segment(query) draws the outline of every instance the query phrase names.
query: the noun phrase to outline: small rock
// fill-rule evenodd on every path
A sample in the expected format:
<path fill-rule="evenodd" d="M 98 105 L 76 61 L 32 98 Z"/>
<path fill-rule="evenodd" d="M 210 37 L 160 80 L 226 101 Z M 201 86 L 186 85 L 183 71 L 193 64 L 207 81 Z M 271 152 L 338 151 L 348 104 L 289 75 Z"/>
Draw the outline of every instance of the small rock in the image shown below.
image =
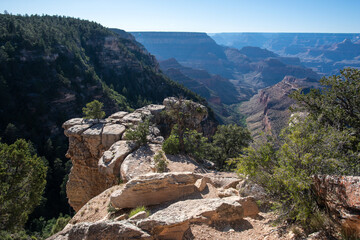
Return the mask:
<path fill-rule="evenodd" d="M 221 198 L 233 196 L 237 196 L 238 195 L 238 191 L 236 189 L 232 188 L 227 188 L 229 189 L 220 189 L 218 192 L 218 196 Z"/>
<path fill-rule="evenodd" d="M 148 217 L 148 213 L 145 211 L 141 211 L 137 213 L 136 214 L 129 218 L 129 220 L 133 220 L 131 221 L 137 220 L 144 219 Z"/>

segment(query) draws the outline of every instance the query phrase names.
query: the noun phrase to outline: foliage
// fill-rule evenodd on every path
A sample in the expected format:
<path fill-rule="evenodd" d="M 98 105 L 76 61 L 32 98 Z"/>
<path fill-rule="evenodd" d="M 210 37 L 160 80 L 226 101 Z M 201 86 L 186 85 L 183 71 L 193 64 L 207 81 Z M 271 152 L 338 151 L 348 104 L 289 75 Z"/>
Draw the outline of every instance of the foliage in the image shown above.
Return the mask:
<path fill-rule="evenodd" d="M 129 216 L 129 218 L 135 215 L 140 212 L 145 211 L 147 214 L 148 217 L 150 215 L 150 211 L 144 206 L 138 206 L 138 207 L 130 211 Z"/>
<path fill-rule="evenodd" d="M 166 172 L 168 163 L 166 159 L 165 154 L 163 151 L 160 151 L 156 153 L 154 157 L 155 165 L 155 167 L 157 171 L 158 172 L 163 173 L 161 172 Z"/>
<path fill-rule="evenodd" d="M 35 236 L 30 236 L 23 230 L 22 230 L 12 233 L 5 231 L 0 230 L 0 239 L 5 240 L 34 240 L 39 239 Z"/>
<path fill-rule="evenodd" d="M 218 126 L 217 130 L 213 138 L 212 146 L 211 150 L 210 159 L 216 163 L 218 168 L 221 169 L 225 167 L 226 160 L 233 158 L 238 157 L 244 147 L 247 147 L 252 139 L 250 133 L 247 129 L 234 124 L 230 124 L 228 125 L 222 125 Z"/>
<path fill-rule="evenodd" d="M 50 236 L 55 234 L 60 231 L 64 229 L 64 228 L 71 219 L 71 217 L 67 215 L 64 216 L 60 215 L 59 218 L 56 219 L 56 223 L 52 226 Z"/>
<path fill-rule="evenodd" d="M 127 130 L 125 134 L 127 140 L 134 140 L 137 144 L 141 146 L 146 144 L 147 142 L 147 137 L 149 134 L 149 128 L 150 122 L 148 118 L 146 118 L 143 122 L 139 122 L 138 124 L 135 128 Z"/>
<path fill-rule="evenodd" d="M 358 70 L 348 69 L 341 72 L 342 76 L 335 76 L 322 79 L 321 83 L 325 85 L 323 90 L 312 90 L 307 96 L 299 91 L 293 94 L 294 98 L 298 100 L 299 109 L 308 113 L 296 116 L 292 119 L 277 140 L 269 139 L 258 146 L 245 149 L 244 153 L 238 159 L 238 171 L 264 187 L 280 203 L 279 208 L 282 212 L 282 217 L 296 221 L 306 226 L 309 231 L 314 231 L 325 223 L 319 221 L 320 210 L 316 202 L 316 197 L 311 187 L 313 174 L 360 175 L 358 127 L 360 122 L 357 116 L 359 113 L 356 106 L 360 92 L 360 76 Z"/>
<path fill-rule="evenodd" d="M 178 153 L 188 154 L 198 160 L 204 159 L 206 156 L 206 152 L 208 148 L 207 138 L 203 137 L 202 133 L 198 133 L 196 130 L 192 130 L 186 129 L 183 134 L 184 149 L 182 152 L 180 149 L 180 138 L 178 134 L 179 133 L 178 126 L 175 124 L 170 135 L 164 142 L 162 147 L 163 151 L 167 154 L 180 154 Z"/>
<path fill-rule="evenodd" d="M 31 151 L 31 145 L 23 139 L 19 139 L 13 144 L 9 145 L 2 143 L 0 143 L 0 210 L 0 229 L 12 230 L 21 228 L 25 223 L 29 215 L 40 202 L 41 198 L 46 182 L 46 176 L 47 168 L 44 163 L 43 160 Z"/>
<path fill-rule="evenodd" d="M 86 105 L 87 106 L 82 109 L 84 116 L 85 119 L 101 119 L 105 117 L 105 113 L 103 110 L 102 112 L 103 104 L 97 100 L 93 100 L 93 101 L 86 104 Z"/>
<path fill-rule="evenodd" d="M 107 212 L 109 213 L 113 213 L 116 212 L 116 208 L 112 206 L 112 205 L 110 202 L 107 208 Z"/>
<path fill-rule="evenodd" d="M 297 101 L 299 106 L 297 110 L 303 110 L 309 113 L 311 117 L 320 121 L 324 124 L 330 125 L 339 130 L 349 129 L 355 133 L 360 139 L 360 100 L 359 96 L 360 90 L 360 69 L 348 68 L 340 71 L 341 75 L 335 76 L 325 77 L 320 80 L 320 82 L 323 87 L 322 89 L 313 89 L 307 94 L 302 93 L 301 90 L 293 92 L 292 97 Z"/>
<path fill-rule="evenodd" d="M 178 138 L 179 146 L 179 152 L 186 153 L 185 138 L 185 132 L 196 128 L 194 120 L 195 114 L 203 114 L 201 113 L 207 114 L 206 108 L 202 108 L 201 105 L 195 103 L 190 101 L 191 100 L 186 100 L 182 98 L 177 98 L 179 99 L 174 98 L 173 101 L 168 102 L 171 106 L 170 110 L 167 110 L 166 113 L 175 122 L 175 126 L 173 126 L 172 131 Z"/>
<path fill-rule="evenodd" d="M 97 23 L 63 16 L 34 15 L 26 16 L 6 14 L 0 14 L 0 136 L 6 144 L 11 144 L 20 137 L 31 141 L 39 156 L 44 156 L 48 161 L 47 165 L 48 169 L 47 182 L 43 199 L 40 204 L 29 217 L 28 226 L 32 220 L 38 219 L 42 216 L 47 220 L 56 217 L 61 213 L 74 214 L 66 197 L 65 187 L 72 162 L 65 158 L 65 154 L 68 148 L 68 140 L 64 135 L 60 125 L 68 119 L 82 114 L 82 107 L 95 98 L 104 103 L 104 111 L 108 113 L 118 110 L 130 111 L 147 103 L 160 103 L 165 97 L 181 95 L 197 101 L 204 101 L 200 97 L 169 79 L 159 72 L 155 61 L 138 43 L 115 33 Z M 121 51 L 114 51 L 106 47 L 105 43 L 110 38 Z M 109 64 L 115 59 L 123 59 L 120 65 Z"/>

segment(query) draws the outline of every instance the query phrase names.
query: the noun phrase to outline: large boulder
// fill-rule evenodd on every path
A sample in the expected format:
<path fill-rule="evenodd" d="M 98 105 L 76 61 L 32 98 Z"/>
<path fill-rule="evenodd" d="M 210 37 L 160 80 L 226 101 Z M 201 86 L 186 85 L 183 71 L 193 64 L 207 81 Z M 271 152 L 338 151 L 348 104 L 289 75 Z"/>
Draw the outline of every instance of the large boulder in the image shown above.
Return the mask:
<path fill-rule="evenodd" d="M 142 146 L 134 152 L 128 155 L 124 160 L 121 165 L 120 171 L 122 180 L 127 181 L 131 180 L 132 179 L 137 176 L 153 172 L 153 168 L 154 158 L 155 154 L 161 150 L 161 145 L 155 144 L 148 144 L 143 146 Z"/>
<path fill-rule="evenodd" d="M 120 240 L 139 239 L 148 240 L 155 239 L 139 228 L 128 222 L 122 221 L 118 222 L 102 221 L 92 223 L 80 223 L 72 226 L 68 225 L 64 230 L 47 239 L 50 240 L 84 240 L 82 239 L 91 240 L 100 240 L 98 239 L 107 240 Z"/>
<path fill-rule="evenodd" d="M 136 142 L 130 141 L 121 140 L 116 142 L 111 146 L 109 150 L 105 151 L 99 160 L 98 164 L 99 170 L 100 172 L 105 174 L 110 178 L 115 177 L 119 177 L 120 179 L 120 167 L 126 157 L 131 153 L 137 148 Z"/>
<path fill-rule="evenodd" d="M 114 192 L 111 196 L 110 201 L 113 207 L 121 209 L 124 208 L 134 208 L 140 206 L 147 206 L 160 204 L 168 201 L 175 200 L 193 193 L 197 191 L 197 189 L 194 184 L 202 176 L 188 172 L 178 172 L 176 173 L 152 173 L 136 177 L 128 182 L 122 190 Z"/>
<path fill-rule="evenodd" d="M 147 218 L 138 222 L 136 226 L 149 233 L 157 239 L 183 239 L 184 234 L 189 228 L 191 223 L 202 223 L 210 225 L 219 222 L 228 222 L 228 223 L 240 220 L 247 216 L 244 213 L 244 207 L 241 205 L 239 197 L 228 197 L 230 198 L 216 199 L 199 199 L 180 201 L 173 204 L 164 209 L 158 211 Z M 248 202 L 244 200 L 243 202 Z"/>
<path fill-rule="evenodd" d="M 345 234 L 353 236 L 356 238 L 360 238 L 360 176 L 336 176 L 322 175 L 318 175 L 313 177 L 313 185 L 321 203 L 327 207 L 342 226 Z"/>

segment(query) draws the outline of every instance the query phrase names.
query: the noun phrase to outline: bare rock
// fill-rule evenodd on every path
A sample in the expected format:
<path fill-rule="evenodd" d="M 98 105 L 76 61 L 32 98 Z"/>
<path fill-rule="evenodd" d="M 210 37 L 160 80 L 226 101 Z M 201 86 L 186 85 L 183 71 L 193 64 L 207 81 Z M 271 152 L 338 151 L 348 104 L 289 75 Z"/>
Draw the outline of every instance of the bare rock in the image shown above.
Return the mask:
<path fill-rule="evenodd" d="M 215 199 L 201 199 L 181 201 L 175 203 L 162 210 L 160 210 L 149 217 L 138 222 L 137 226 L 143 230 L 150 233 L 154 237 L 157 239 L 182 239 L 185 232 L 189 229 L 190 223 L 204 223 L 209 225 L 219 221 L 224 222 L 230 222 L 240 220 L 244 217 L 244 210 L 242 206 L 238 201 L 240 197 L 229 197 L 231 198 Z"/>
<path fill-rule="evenodd" d="M 47 239 L 50 240 L 84 240 L 82 239 L 91 240 L 96 240 L 100 239 L 107 240 L 117 240 L 140 239 L 153 239 L 150 235 L 128 222 L 123 221 L 119 222 L 100 221 L 93 223 L 83 223 L 77 224 L 67 228 L 53 236 Z"/>
<path fill-rule="evenodd" d="M 257 200 L 265 199 L 267 195 L 265 189 L 259 185 L 252 182 L 246 179 L 241 181 L 240 181 L 236 188 L 239 192 L 239 194 L 241 197 L 252 196 Z"/>
<path fill-rule="evenodd" d="M 121 119 L 128 114 L 130 113 L 123 111 L 119 111 L 121 112 L 117 112 L 113 114 L 108 117 L 110 119 L 120 120 Z"/>
<path fill-rule="evenodd" d="M 122 134 L 124 133 L 126 129 L 125 126 L 118 124 L 108 124 L 104 126 L 102 133 L 102 144 L 106 150 L 107 149 L 110 148 L 113 143 L 121 139 Z"/>
<path fill-rule="evenodd" d="M 63 123 L 62 127 L 66 130 L 75 125 L 81 125 L 83 121 L 83 118 L 74 118 L 72 119 L 71 119 L 67 121 L 64 123 Z"/>
<path fill-rule="evenodd" d="M 255 201 L 255 198 L 253 197 L 243 197 L 245 198 L 241 198 L 237 201 L 243 206 L 244 212 L 244 217 L 252 217 L 256 216 L 259 212 L 259 208 Z"/>
<path fill-rule="evenodd" d="M 238 195 L 238 191 L 236 189 L 232 188 L 228 188 L 226 189 L 219 189 L 218 194 L 219 197 L 221 198 L 233 196 L 237 196 Z"/>
<path fill-rule="evenodd" d="M 127 156 L 121 165 L 120 171 L 121 173 L 121 177 L 124 181 L 128 181 L 132 179 L 137 176 L 145 174 L 151 172 L 153 172 L 152 168 L 153 158 L 156 153 L 161 150 L 161 145 L 153 144 L 147 144 L 149 145 L 141 146 L 139 149 L 132 153 Z"/>
<path fill-rule="evenodd" d="M 145 211 L 141 211 L 135 214 L 135 215 L 128 219 L 131 221 L 144 219 L 148 217 L 148 213 Z"/>
<path fill-rule="evenodd" d="M 125 208 L 134 208 L 138 206 L 145 206 L 156 205 L 168 201 L 177 199 L 184 196 L 190 195 L 196 191 L 194 184 L 201 176 L 188 172 L 184 173 L 152 173 L 140 176 L 129 181 L 122 190 L 114 192 L 111 196 L 110 201 L 113 206 L 120 209 Z"/>
<path fill-rule="evenodd" d="M 121 140 L 116 142 L 111 146 L 109 150 L 105 151 L 101 158 L 100 158 L 98 163 L 99 171 L 102 173 L 106 174 L 109 178 L 114 177 L 120 177 L 120 167 L 125 158 L 132 152 L 135 150 L 137 145 L 132 141 L 127 141 Z"/>
<path fill-rule="evenodd" d="M 206 187 L 208 183 L 212 184 L 211 180 L 209 179 L 211 178 L 206 177 L 202 177 L 204 178 L 198 179 L 195 183 L 195 185 L 199 192 L 202 192 Z"/>
<path fill-rule="evenodd" d="M 320 175 L 313 177 L 313 184 L 315 191 L 319 197 L 321 203 L 327 207 L 331 212 L 334 216 L 337 221 L 342 225 L 343 229 L 346 234 L 354 236 L 356 238 L 360 238 L 360 176 L 338 176 Z"/>

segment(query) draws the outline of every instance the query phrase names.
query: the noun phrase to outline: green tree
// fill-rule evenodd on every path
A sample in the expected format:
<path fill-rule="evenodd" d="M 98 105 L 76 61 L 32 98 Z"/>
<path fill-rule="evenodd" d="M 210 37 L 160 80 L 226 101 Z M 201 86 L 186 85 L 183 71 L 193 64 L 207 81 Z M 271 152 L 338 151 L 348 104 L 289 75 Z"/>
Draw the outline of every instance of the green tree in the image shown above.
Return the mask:
<path fill-rule="evenodd" d="M 250 133 L 247 129 L 234 124 L 228 125 L 220 125 L 217 130 L 213 138 L 212 146 L 211 150 L 210 159 L 216 163 L 218 168 L 221 169 L 225 167 L 225 162 L 232 158 L 238 157 L 244 147 L 247 147 L 252 139 Z"/>
<path fill-rule="evenodd" d="M 281 216 L 292 219 L 306 226 L 309 231 L 317 230 L 313 223 L 320 210 L 316 202 L 316 197 L 311 187 L 313 175 L 320 174 L 360 175 L 359 134 L 359 117 L 360 79 L 359 71 L 354 69 L 347 69 L 341 72 L 341 76 L 334 76 L 321 79 L 323 90 L 312 90 L 307 95 L 298 90 L 292 95 L 298 102 L 297 109 L 307 113 L 291 118 L 288 126 L 282 132 L 277 141 L 271 140 L 257 146 L 248 148 L 238 159 L 238 171 L 264 187 L 279 203 L 279 209 L 283 212 Z"/>
<path fill-rule="evenodd" d="M 181 98 L 175 99 L 177 98 L 173 98 L 168 102 L 170 109 L 166 113 L 175 123 L 176 127 L 171 130 L 176 136 L 178 140 L 179 144 L 179 151 L 182 153 L 186 153 L 184 135 L 186 131 L 197 128 L 195 119 L 196 115 L 205 117 L 207 115 L 207 111 L 205 107 L 197 103 Z"/>
<path fill-rule="evenodd" d="M 11 230 L 20 229 L 27 220 L 28 216 L 39 203 L 46 183 L 46 175 L 47 169 L 43 161 L 35 154 L 30 151 L 31 147 L 29 143 L 22 139 L 18 139 L 15 143 L 8 145 L 4 143 L 0 143 L 0 225 L 0 230 Z"/>
<path fill-rule="evenodd" d="M 87 106 L 82 109 L 83 110 L 84 118 L 89 119 L 101 119 L 105 117 L 105 113 L 106 112 L 102 111 L 103 105 L 104 104 L 98 101 L 99 100 L 94 100 L 94 101 L 88 103 L 85 105 Z"/>
<path fill-rule="evenodd" d="M 150 121 L 147 117 L 143 122 L 139 122 L 138 125 L 134 127 L 127 130 L 125 134 L 127 140 L 134 140 L 137 144 L 141 146 L 146 144 L 147 142 L 147 136 L 149 135 L 149 131 Z"/>

